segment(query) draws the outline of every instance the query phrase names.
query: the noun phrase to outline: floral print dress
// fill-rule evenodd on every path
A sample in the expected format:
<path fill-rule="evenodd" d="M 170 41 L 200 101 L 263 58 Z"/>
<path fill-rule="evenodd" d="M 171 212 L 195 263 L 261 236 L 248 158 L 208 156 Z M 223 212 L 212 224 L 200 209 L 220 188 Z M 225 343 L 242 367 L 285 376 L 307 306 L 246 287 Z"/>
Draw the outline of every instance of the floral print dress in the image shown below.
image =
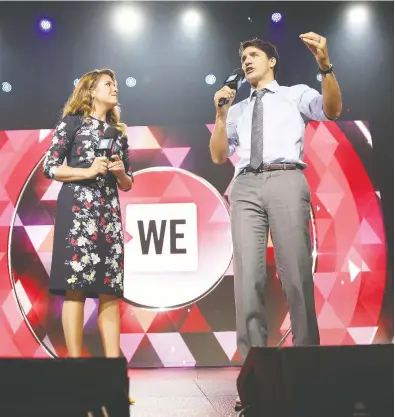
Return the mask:
<path fill-rule="evenodd" d="M 116 178 L 110 171 L 104 176 L 99 176 L 95 179 L 72 182 L 64 182 L 58 196 L 54 230 L 54 241 L 49 289 L 52 294 L 64 295 L 67 290 L 79 290 L 84 292 L 87 297 L 96 297 L 100 294 L 108 294 L 123 297 L 124 263 L 124 247 L 122 223 Z M 95 149 L 108 126 L 105 122 L 89 117 L 85 119 L 76 115 L 68 115 L 56 127 L 50 148 L 45 156 L 43 167 L 44 175 L 50 179 L 54 179 L 54 169 L 67 160 L 67 165 L 76 168 L 89 168 L 96 156 Z M 120 133 L 115 142 L 114 151 L 123 161 L 127 175 L 133 178 L 129 162 L 127 138 Z"/>

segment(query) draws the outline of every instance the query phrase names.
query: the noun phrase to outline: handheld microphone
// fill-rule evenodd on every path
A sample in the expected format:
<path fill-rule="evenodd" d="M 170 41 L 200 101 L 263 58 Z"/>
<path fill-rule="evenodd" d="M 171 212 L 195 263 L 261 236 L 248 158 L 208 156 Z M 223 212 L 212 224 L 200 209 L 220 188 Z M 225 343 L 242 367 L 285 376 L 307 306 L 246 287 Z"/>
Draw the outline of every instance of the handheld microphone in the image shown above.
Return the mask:
<path fill-rule="evenodd" d="M 237 68 L 239 69 L 234 70 L 232 74 L 225 80 L 224 85 L 229 87 L 237 92 L 240 87 L 245 76 L 244 72 L 241 68 Z M 223 106 L 229 102 L 229 100 L 225 98 L 220 98 L 218 103 L 218 107 L 222 107 Z"/>
<path fill-rule="evenodd" d="M 104 136 L 100 138 L 97 146 L 95 150 L 95 153 L 97 157 L 106 157 L 109 159 L 110 157 L 113 153 L 113 148 L 115 141 L 119 134 L 118 130 L 112 126 L 108 126 L 104 133 Z"/>

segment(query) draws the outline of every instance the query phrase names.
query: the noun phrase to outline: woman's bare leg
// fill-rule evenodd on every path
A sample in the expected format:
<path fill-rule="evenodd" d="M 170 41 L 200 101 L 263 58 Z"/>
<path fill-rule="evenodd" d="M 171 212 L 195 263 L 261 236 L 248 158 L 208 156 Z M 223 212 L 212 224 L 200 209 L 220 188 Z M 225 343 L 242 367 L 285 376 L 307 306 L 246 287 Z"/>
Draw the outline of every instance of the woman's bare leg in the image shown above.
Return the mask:
<path fill-rule="evenodd" d="M 85 294 L 81 291 L 70 290 L 66 292 L 66 297 L 63 304 L 62 313 L 62 322 L 68 354 L 69 357 L 82 357 L 83 326 Z"/>
<path fill-rule="evenodd" d="M 98 325 L 101 335 L 104 351 L 106 357 L 120 357 L 120 321 L 119 298 L 111 295 L 100 294 L 99 298 Z"/>

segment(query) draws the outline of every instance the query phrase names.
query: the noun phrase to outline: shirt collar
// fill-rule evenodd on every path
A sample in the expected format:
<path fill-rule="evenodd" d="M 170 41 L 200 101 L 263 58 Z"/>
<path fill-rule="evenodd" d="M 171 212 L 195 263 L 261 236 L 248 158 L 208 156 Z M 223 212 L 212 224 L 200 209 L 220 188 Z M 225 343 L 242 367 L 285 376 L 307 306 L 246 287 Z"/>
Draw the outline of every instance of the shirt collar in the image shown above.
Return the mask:
<path fill-rule="evenodd" d="M 274 80 L 265 86 L 265 88 L 273 93 L 275 93 L 279 88 L 280 87 L 276 80 Z M 252 95 L 256 90 L 257 89 L 251 88 L 249 99 L 251 100 L 252 96 Z"/>

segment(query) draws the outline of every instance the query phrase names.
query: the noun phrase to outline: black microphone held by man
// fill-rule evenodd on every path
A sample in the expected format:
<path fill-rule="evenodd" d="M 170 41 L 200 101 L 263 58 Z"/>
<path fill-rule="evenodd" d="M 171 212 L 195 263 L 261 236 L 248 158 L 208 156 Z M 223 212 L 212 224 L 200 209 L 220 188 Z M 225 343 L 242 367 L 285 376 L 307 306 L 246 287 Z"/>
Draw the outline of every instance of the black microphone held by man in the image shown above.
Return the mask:
<path fill-rule="evenodd" d="M 224 85 L 237 92 L 241 86 L 245 77 L 245 73 L 244 73 L 243 69 L 239 68 L 235 70 L 234 70 L 230 76 L 225 80 Z M 226 98 L 220 98 L 218 102 L 218 107 L 222 107 L 230 101 Z"/>

